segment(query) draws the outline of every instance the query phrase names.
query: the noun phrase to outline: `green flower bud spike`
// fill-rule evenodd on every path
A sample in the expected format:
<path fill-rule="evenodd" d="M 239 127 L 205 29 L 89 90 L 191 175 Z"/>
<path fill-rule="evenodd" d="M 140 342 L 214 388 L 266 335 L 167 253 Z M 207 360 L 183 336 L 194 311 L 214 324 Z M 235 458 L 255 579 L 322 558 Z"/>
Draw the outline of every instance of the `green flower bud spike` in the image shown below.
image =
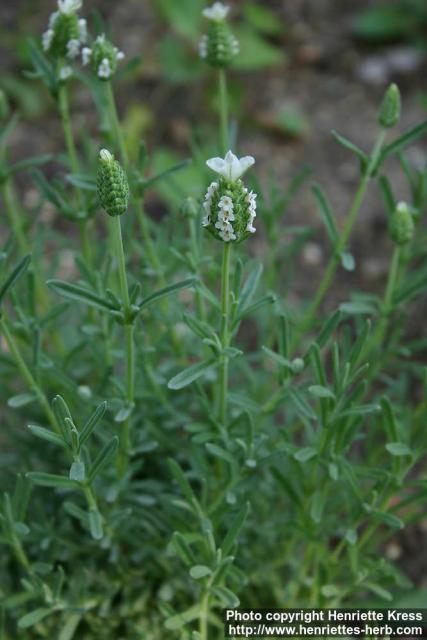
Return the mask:
<path fill-rule="evenodd" d="M 126 212 L 129 200 L 129 187 L 127 177 L 120 164 L 108 150 L 102 149 L 100 153 L 97 181 L 98 196 L 102 206 L 110 217 L 114 217 L 122 215 Z"/>
<path fill-rule="evenodd" d="M 397 206 L 390 219 L 389 230 L 390 236 L 397 246 L 403 246 L 409 243 L 413 239 L 415 228 L 414 219 L 410 207 L 405 202 L 401 202 Z"/>
<path fill-rule="evenodd" d="M 401 97 L 399 89 L 396 84 L 391 84 L 388 89 L 385 95 L 378 114 L 378 120 L 380 125 L 385 128 L 392 128 L 399 122 L 401 114 Z"/>
<path fill-rule="evenodd" d="M 220 2 L 216 2 L 213 6 L 204 10 L 203 15 L 210 21 L 209 26 L 208 33 L 203 36 L 199 44 L 199 54 L 201 58 L 206 60 L 211 66 L 218 68 L 223 68 L 228 66 L 239 52 L 239 43 L 232 33 L 230 28 L 226 21 L 229 10 L 228 6 L 224 5 Z"/>
<path fill-rule="evenodd" d="M 78 18 L 77 11 L 82 7 L 82 0 L 58 0 L 58 11 L 51 14 L 47 31 L 43 35 L 42 40 L 42 44 L 44 51 L 56 60 L 62 60 L 73 61 L 79 54 L 81 45 L 87 40 L 87 29 L 86 20 Z"/>
<path fill-rule="evenodd" d="M 85 47 L 82 51 L 82 60 L 84 65 L 91 63 L 93 71 L 101 81 L 106 81 L 110 80 L 117 70 L 118 62 L 124 58 L 125 54 L 116 47 L 106 38 L 105 34 L 101 34 L 96 39 L 91 48 Z"/>
<path fill-rule="evenodd" d="M 207 166 L 220 175 L 219 180 L 211 183 L 206 194 L 204 204 L 205 215 L 201 224 L 217 239 L 226 242 L 241 242 L 256 231 L 253 223 L 256 216 L 256 194 L 246 188 L 240 178 L 255 162 L 253 156 L 246 156 L 239 159 L 230 150 L 224 158 L 213 158 L 207 161 Z"/>

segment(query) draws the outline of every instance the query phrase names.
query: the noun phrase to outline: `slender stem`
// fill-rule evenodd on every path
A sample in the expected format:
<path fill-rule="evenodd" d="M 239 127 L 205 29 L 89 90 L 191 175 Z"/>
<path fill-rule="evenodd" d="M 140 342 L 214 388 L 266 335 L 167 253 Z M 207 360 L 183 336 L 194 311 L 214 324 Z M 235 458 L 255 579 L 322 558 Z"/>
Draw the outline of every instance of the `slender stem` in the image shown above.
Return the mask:
<path fill-rule="evenodd" d="M 127 150 L 124 139 L 122 129 L 120 123 L 116 106 L 112 83 L 111 81 L 104 82 L 106 89 L 106 94 L 111 126 L 113 133 L 121 158 L 121 160 L 127 172 L 129 168 L 129 160 Z"/>
<path fill-rule="evenodd" d="M 58 425 L 55 417 L 47 399 L 29 368 L 23 358 L 18 345 L 14 337 L 9 328 L 8 324 L 3 311 L 3 314 L 0 318 L 0 329 L 3 335 L 9 350 L 15 361 L 17 367 L 30 390 L 34 392 L 40 405 L 53 429 L 57 434 L 61 435 L 61 430 Z"/>
<path fill-rule="evenodd" d="M 130 313 L 131 309 L 128 287 L 125 258 L 123 244 L 120 215 L 111 219 L 117 259 L 120 285 L 125 323 L 126 361 L 126 397 L 129 410 L 131 410 L 134 402 L 135 376 L 135 364 L 134 323 Z M 118 462 L 118 469 L 121 476 L 123 476 L 127 470 L 130 445 L 130 416 L 128 416 L 123 424 L 120 439 Z"/>
<path fill-rule="evenodd" d="M 220 338 L 223 351 L 221 358 L 219 385 L 220 383 L 219 396 L 219 407 L 218 416 L 222 426 L 225 427 L 227 414 L 228 376 L 228 365 L 229 357 L 223 352 L 229 345 L 229 310 L 230 288 L 230 267 L 231 243 L 224 243 L 223 252 L 221 290 L 221 319 Z"/>
<path fill-rule="evenodd" d="M 209 592 L 207 591 L 204 595 L 202 599 L 201 606 L 199 621 L 199 633 L 201 640 L 208 640 L 208 626 L 209 604 Z"/>
<path fill-rule="evenodd" d="M 22 254 L 28 254 L 30 250 L 30 247 L 24 232 L 21 215 L 21 210 L 18 206 L 17 199 L 13 183 L 10 177 L 2 183 L 2 195 L 9 224 L 16 239 L 19 249 Z"/>
<path fill-rule="evenodd" d="M 219 89 L 220 111 L 220 134 L 221 150 L 224 155 L 228 150 L 229 143 L 228 126 L 228 102 L 227 81 L 225 69 L 219 69 L 218 73 Z"/>
<path fill-rule="evenodd" d="M 61 83 L 59 87 L 58 98 L 58 104 L 63 126 L 65 140 L 71 171 L 75 174 L 80 174 L 80 167 L 72 129 L 70 113 L 69 107 L 68 92 L 66 83 Z M 80 235 L 83 257 L 88 266 L 93 266 L 91 245 L 88 234 L 88 221 L 86 217 L 83 217 L 84 211 L 84 198 L 81 190 L 76 187 L 75 189 L 77 204 L 79 210 L 79 219 Z"/>
<path fill-rule="evenodd" d="M 71 169 L 73 173 L 79 173 L 80 171 L 79 163 L 75 144 L 72 130 L 69 106 L 67 86 L 66 83 L 61 83 L 59 87 L 58 96 L 58 104 L 63 126 L 65 141 L 68 155 Z M 81 192 L 77 187 L 76 191 L 80 206 L 81 203 Z"/>
<path fill-rule="evenodd" d="M 370 159 L 369 163 L 355 196 L 342 232 L 335 247 L 334 252 L 329 261 L 313 301 L 299 325 L 298 330 L 292 345 L 293 349 L 297 347 L 302 337 L 311 327 L 316 317 L 319 308 L 324 298 L 328 291 L 340 261 L 342 251 L 346 248 L 369 184 L 378 161 L 379 157 L 386 136 L 386 132 L 383 128 L 379 134 L 375 143 Z"/>
<path fill-rule="evenodd" d="M 393 308 L 393 297 L 398 282 L 400 262 L 401 262 L 401 247 L 396 246 L 393 252 L 386 289 L 382 306 L 381 316 L 377 325 L 372 341 L 372 346 L 377 349 L 380 349 L 383 343 L 389 320 L 390 314 Z"/>

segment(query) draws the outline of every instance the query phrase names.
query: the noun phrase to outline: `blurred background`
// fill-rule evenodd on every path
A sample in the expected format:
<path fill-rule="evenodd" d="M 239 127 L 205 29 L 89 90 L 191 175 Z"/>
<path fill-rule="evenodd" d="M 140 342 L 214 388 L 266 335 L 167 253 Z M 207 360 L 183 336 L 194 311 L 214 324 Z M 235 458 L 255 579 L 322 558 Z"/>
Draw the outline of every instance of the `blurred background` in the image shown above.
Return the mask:
<path fill-rule="evenodd" d="M 305 176 L 283 218 L 285 244 L 287 227 L 311 227 L 311 236 L 298 258 L 289 303 L 310 294 L 330 251 L 309 186 L 313 180 L 322 184 L 341 222 L 360 179 L 359 167 L 353 156 L 336 143 L 330 133 L 333 128 L 368 152 L 377 132 L 376 112 L 388 83 L 397 82 L 403 94 L 403 114 L 394 136 L 427 118 L 427 0 L 301 0 L 261 1 L 230 1 L 235 33 L 241 43 L 241 54 L 229 76 L 233 116 L 238 125 L 238 152 L 255 155 L 261 183 L 267 189 L 272 176 L 283 190 L 298 176 Z M 130 145 L 145 137 L 152 156 L 152 170 L 161 169 L 191 156 L 195 139 L 212 144 L 215 139 L 216 84 L 208 68 L 197 57 L 197 45 L 205 26 L 200 13 L 206 2 L 200 0 L 85 0 L 81 16 L 92 17 L 101 32 L 104 19 L 114 42 L 133 64 L 117 80 L 117 99 Z M 36 154 L 63 151 L 63 134 L 53 102 L 43 86 L 23 73 L 31 67 L 27 38 L 39 39 L 55 6 L 54 0 L 16 0 L 0 4 L 0 57 L 3 63 L 0 83 L 22 120 L 13 135 L 10 155 L 13 160 Z M 340 270 L 329 306 L 345 298 L 352 287 L 367 291 L 382 291 L 393 246 L 387 235 L 387 217 L 378 189 L 372 184 L 351 243 L 357 266 L 352 273 Z M 406 573 L 419 584 L 427 579 L 427 554 L 420 554 L 421 542 L 427 534 L 427 520 L 390 543 L 387 553 L 395 559 L 404 558 Z M 147 212 L 158 220 L 180 205 L 183 194 L 200 196 L 200 178 L 191 165 L 178 176 L 180 191 L 167 183 L 148 193 Z M 99 138 L 98 117 L 89 90 L 81 83 L 74 83 L 73 110 L 75 128 L 88 127 L 95 139 Z M 388 160 L 387 169 L 398 201 L 409 197 L 407 184 L 397 160 Z M 426 167 L 427 139 L 408 148 L 408 159 L 414 167 Z M 27 175 L 18 175 L 24 204 L 31 207 L 39 195 Z M 260 232 L 248 250 L 261 256 L 267 249 L 261 209 L 257 221 Z M 424 331 L 418 318 L 412 319 L 414 333 Z M 55 214 L 46 206 L 44 221 Z"/>

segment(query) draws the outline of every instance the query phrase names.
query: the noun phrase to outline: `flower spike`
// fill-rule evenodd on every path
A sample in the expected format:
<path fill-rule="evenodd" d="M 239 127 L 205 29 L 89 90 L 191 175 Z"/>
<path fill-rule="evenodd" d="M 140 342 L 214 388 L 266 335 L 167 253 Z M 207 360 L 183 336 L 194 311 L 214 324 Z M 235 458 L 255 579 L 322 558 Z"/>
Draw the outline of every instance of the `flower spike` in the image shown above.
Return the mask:
<path fill-rule="evenodd" d="M 225 242 L 240 242 L 256 231 L 253 225 L 256 215 L 256 194 L 246 188 L 240 178 L 256 161 L 252 156 L 245 156 L 239 159 L 236 155 L 229 151 L 223 159 L 218 157 L 207 160 L 207 166 L 220 175 L 219 180 L 211 183 L 206 193 L 203 206 L 205 213 L 201 224 L 215 237 Z"/>

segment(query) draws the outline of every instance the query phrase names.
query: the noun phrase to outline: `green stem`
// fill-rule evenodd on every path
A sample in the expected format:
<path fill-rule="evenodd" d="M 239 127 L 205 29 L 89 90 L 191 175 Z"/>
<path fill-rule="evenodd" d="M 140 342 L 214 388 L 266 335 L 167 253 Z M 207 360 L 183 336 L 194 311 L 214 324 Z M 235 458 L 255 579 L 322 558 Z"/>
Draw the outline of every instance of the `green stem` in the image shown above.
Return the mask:
<path fill-rule="evenodd" d="M 400 262 L 401 262 L 401 247 L 396 246 L 393 253 L 386 289 L 382 306 L 381 315 L 372 340 L 372 347 L 376 349 L 380 349 L 383 343 L 389 320 L 390 314 L 393 308 L 393 297 L 398 282 Z"/>
<path fill-rule="evenodd" d="M 370 159 L 369 163 L 355 196 L 342 232 L 334 249 L 334 252 L 329 261 L 313 301 L 299 325 L 298 330 L 292 345 L 294 350 L 299 344 L 301 339 L 305 333 L 310 330 L 315 319 L 320 306 L 324 298 L 328 291 L 340 261 L 342 251 L 346 249 L 349 239 L 357 218 L 367 190 L 377 164 L 386 135 L 386 131 L 382 129 L 379 134 L 375 143 Z"/>
<path fill-rule="evenodd" d="M 131 409 L 134 402 L 135 372 L 134 323 L 131 317 L 131 309 L 126 270 L 126 265 L 123 244 L 120 215 L 111 219 L 116 255 L 118 263 L 118 268 L 120 285 L 125 323 L 126 363 L 126 397 L 129 409 Z M 121 476 L 125 474 L 128 464 L 130 445 L 130 416 L 123 423 L 120 439 L 118 462 L 118 469 Z"/>
<path fill-rule="evenodd" d="M 199 621 L 199 634 L 201 640 L 208 640 L 208 627 L 209 605 L 209 592 L 207 591 L 204 595 L 202 599 L 201 606 Z"/>
<path fill-rule="evenodd" d="M 73 174 L 80 174 L 80 167 L 72 129 L 70 113 L 69 107 L 68 92 L 66 83 L 60 83 L 58 94 L 58 104 L 63 126 L 64 135 L 70 167 Z M 88 221 L 85 216 L 84 207 L 84 198 L 81 190 L 76 187 L 75 189 L 77 204 L 79 211 L 79 222 L 81 243 L 83 256 L 85 261 L 88 266 L 92 266 L 92 255 L 91 246 L 88 234 Z"/>
<path fill-rule="evenodd" d="M 225 155 L 228 150 L 229 143 L 228 136 L 228 102 L 227 81 L 225 69 L 220 69 L 218 72 L 219 89 L 220 111 L 220 132 L 221 152 Z"/>
<path fill-rule="evenodd" d="M 35 393 L 36 397 L 48 420 L 53 429 L 57 434 L 61 435 L 61 430 L 51 409 L 48 401 L 46 397 L 23 358 L 17 343 L 9 328 L 8 324 L 3 311 L 3 315 L 0 319 L 0 329 L 4 337 L 9 350 L 15 361 L 17 368 L 31 391 Z"/>
<path fill-rule="evenodd" d="M 30 253 L 30 247 L 25 234 L 22 222 L 20 206 L 18 206 L 16 194 L 14 190 L 14 186 L 11 178 L 7 178 L 2 184 L 2 195 L 9 224 L 16 239 L 20 252 L 24 255 Z"/>
<path fill-rule="evenodd" d="M 222 268 L 221 291 L 221 319 L 220 338 L 223 352 L 221 358 L 219 384 L 219 406 L 218 417 L 222 427 L 225 427 L 227 414 L 228 377 L 228 370 L 229 358 L 223 351 L 229 346 L 229 310 L 230 288 L 230 267 L 231 243 L 224 243 L 223 252 Z"/>
<path fill-rule="evenodd" d="M 121 158 L 122 163 L 127 171 L 129 170 L 129 160 L 127 150 L 124 139 L 121 125 L 119 119 L 112 84 L 111 80 L 104 83 L 106 87 L 106 95 L 108 107 L 110 123 L 112 130 Z"/>

